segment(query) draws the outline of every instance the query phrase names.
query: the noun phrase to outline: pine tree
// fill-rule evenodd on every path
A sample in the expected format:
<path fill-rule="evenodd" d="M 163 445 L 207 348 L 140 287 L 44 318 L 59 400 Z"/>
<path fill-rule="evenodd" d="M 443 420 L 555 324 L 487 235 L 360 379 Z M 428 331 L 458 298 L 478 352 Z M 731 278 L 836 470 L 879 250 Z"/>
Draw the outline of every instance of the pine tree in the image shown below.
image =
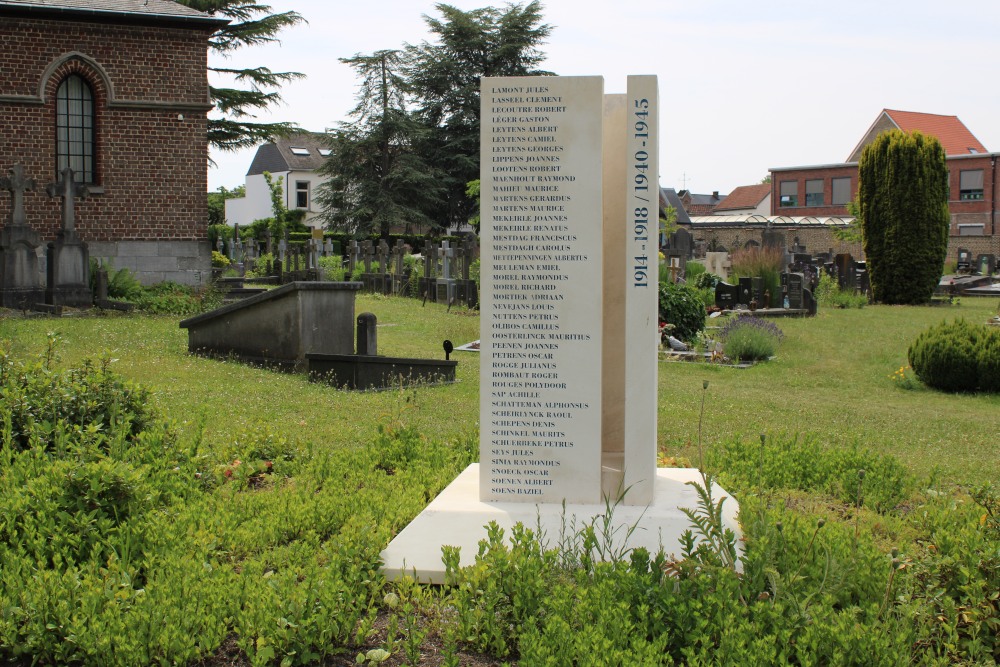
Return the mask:
<path fill-rule="evenodd" d="M 233 77 L 238 84 L 247 84 L 249 89 L 210 87 L 210 99 L 224 118 L 208 119 L 208 143 L 217 149 L 231 151 L 254 146 L 295 129 L 295 125 L 289 122 L 259 123 L 250 121 L 254 114 L 280 101 L 280 94 L 277 90 L 281 85 L 303 77 L 299 72 L 274 72 L 265 66 L 240 69 L 209 66 L 209 71 Z M 304 17 L 293 11 L 272 14 L 270 6 L 259 4 L 253 0 L 177 0 L 182 4 L 211 15 L 229 18 L 231 23 L 217 30 L 209 39 L 209 49 L 225 57 L 241 47 L 278 41 L 277 36 L 282 29 L 304 22 Z"/>
<path fill-rule="evenodd" d="M 542 23 L 542 5 L 536 0 L 525 5 L 511 4 L 502 9 L 487 7 L 466 12 L 446 4 L 434 5 L 442 18 L 423 17 L 437 41 L 405 46 L 405 75 L 415 99 L 419 118 L 431 130 L 419 149 L 426 160 L 444 174 L 444 196 L 434 216 L 442 224 L 460 224 L 468 221 L 476 209 L 475 199 L 466 194 L 467 183 L 479 178 L 480 77 L 543 75 L 551 73 L 536 69 L 545 57 L 539 46 L 551 32 L 551 26 Z"/>
<path fill-rule="evenodd" d="M 881 134 L 863 150 L 859 163 L 858 209 L 863 226 L 864 245 L 874 300 L 885 304 L 917 304 L 929 301 L 940 279 L 947 250 L 950 217 L 948 209 L 949 186 L 945 152 L 938 140 L 918 132 L 908 133 L 892 130 Z"/>
<path fill-rule="evenodd" d="M 344 123 L 330 136 L 331 155 L 320 171 L 330 178 L 318 188 L 317 200 L 324 211 L 323 216 L 330 228 L 361 236 L 376 232 L 386 237 L 393 224 L 426 228 L 435 226 L 428 212 L 433 210 L 442 195 L 441 175 L 423 160 L 415 148 L 422 143 L 426 130 L 407 109 L 407 83 L 401 73 L 401 52 L 394 50 L 382 50 L 369 55 L 358 54 L 340 61 L 355 68 L 361 80 L 357 105 L 351 112 L 352 121 Z"/>

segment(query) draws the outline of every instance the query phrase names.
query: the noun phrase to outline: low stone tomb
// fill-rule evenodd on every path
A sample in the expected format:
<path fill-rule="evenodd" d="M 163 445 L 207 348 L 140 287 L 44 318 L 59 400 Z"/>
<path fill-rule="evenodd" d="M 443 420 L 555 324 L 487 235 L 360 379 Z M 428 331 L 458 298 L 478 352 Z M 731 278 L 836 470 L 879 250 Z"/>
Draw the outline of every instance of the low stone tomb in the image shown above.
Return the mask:
<path fill-rule="evenodd" d="M 292 282 L 275 289 L 182 321 L 179 327 L 188 329 L 189 352 L 222 357 L 233 356 L 244 361 L 291 370 L 306 369 L 306 353 L 351 354 L 354 349 L 353 332 L 355 297 L 362 283 L 350 282 Z"/>
<path fill-rule="evenodd" d="M 363 313 L 357 317 L 357 354 L 306 353 L 308 373 L 311 380 L 322 382 L 338 387 L 354 390 L 381 389 L 416 383 L 435 384 L 454 382 L 457 361 L 381 356 L 377 354 L 377 317 L 371 313 Z M 446 346 L 446 353 L 452 349 Z"/>

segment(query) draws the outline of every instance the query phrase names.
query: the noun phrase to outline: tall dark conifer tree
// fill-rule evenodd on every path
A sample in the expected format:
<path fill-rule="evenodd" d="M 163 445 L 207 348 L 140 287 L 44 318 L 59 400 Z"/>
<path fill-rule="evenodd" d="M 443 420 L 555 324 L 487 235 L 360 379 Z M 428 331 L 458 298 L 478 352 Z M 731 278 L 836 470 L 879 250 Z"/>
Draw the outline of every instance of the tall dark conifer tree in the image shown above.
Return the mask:
<path fill-rule="evenodd" d="M 444 196 L 433 215 L 442 225 L 466 223 L 475 212 L 476 200 L 466 194 L 467 183 L 479 178 L 480 77 L 541 75 L 550 74 L 536 68 L 545 58 L 540 46 L 552 31 L 551 26 L 542 23 L 542 5 L 536 0 L 523 5 L 511 4 L 502 9 L 490 7 L 468 11 L 463 11 L 444 3 L 435 5 L 442 18 L 424 17 L 436 41 L 406 46 L 406 78 L 414 97 L 418 116 L 430 131 L 420 146 L 420 154 L 443 175 Z"/>
<path fill-rule="evenodd" d="M 287 122 L 259 123 L 252 121 L 254 114 L 280 101 L 279 86 L 304 76 L 296 72 L 274 72 L 265 66 L 251 68 L 209 67 L 209 71 L 231 76 L 239 84 L 249 86 L 245 88 L 210 86 L 210 98 L 217 110 L 223 114 L 223 118 L 210 118 L 208 122 L 208 140 L 210 145 L 221 150 L 235 150 L 251 147 L 294 129 L 296 125 Z M 230 19 L 230 23 L 216 31 L 209 39 L 209 48 L 218 54 L 227 55 L 241 47 L 279 41 L 276 36 L 285 28 L 297 25 L 306 19 L 294 11 L 271 13 L 271 7 L 251 0 L 177 0 L 182 4 L 209 14 Z"/>
<path fill-rule="evenodd" d="M 386 236 L 394 224 L 403 225 L 414 231 L 436 227 L 435 221 L 429 216 L 442 194 L 442 176 L 423 160 L 417 149 L 427 131 L 407 110 L 407 83 L 401 74 L 401 52 L 394 50 L 382 50 L 370 55 L 357 55 L 340 61 L 355 68 L 361 80 L 357 106 L 350 112 L 353 120 L 342 124 L 330 137 L 331 154 L 321 171 L 329 178 L 318 190 L 317 200 L 324 211 L 323 215 L 330 228 L 359 235 L 375 233 Z"/>
<path fill-rule="evenodd" d="M 929 301 L 940 279 L 947 250 L 950 217 L 948 206 L 949 186 L 945 153 L 938 139 L 916 132 L 908 133 L 892 129 L 881 134 L 863 150 L 859 163 L 858 208 L 863 227 L 864 246 L 874 301 L 888 304 L 917 304 Z"/>

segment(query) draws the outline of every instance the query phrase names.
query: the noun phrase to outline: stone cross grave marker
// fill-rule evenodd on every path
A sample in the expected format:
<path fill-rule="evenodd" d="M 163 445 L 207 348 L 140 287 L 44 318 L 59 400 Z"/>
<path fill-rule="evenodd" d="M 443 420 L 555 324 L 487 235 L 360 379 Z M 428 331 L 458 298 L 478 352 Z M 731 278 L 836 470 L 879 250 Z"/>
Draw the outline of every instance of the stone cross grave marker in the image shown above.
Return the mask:
<path fill-rule="evenodd" d="M 46 192 L 49 197 L 59 197 L 61 201 L 61 233 L 69 239 L 76 237 L 75 224 L 75 216 L 74 199 L 86 197 L 90 192 L 89 186 L 83 184 L 75 183 L 73 170 L 68 167 L 61 172 L 61 179 L 57 182 L 46 185 Z"/>
<path fill-rule="evenodd" d="M 34 179 L 26 178 L 23 165 L 15 164 L 9 171 L 9 176 L 0 178 L 0 188 L 10 191 L 12 199 L 12 205 L 7 225 L 27 225 L 24 203 L 24 192 L 34 190 L 36 184 Z"/>
<path fill-rule="evenodd" d="M 371 266 L 374 255 L 374 251 L 372 242 L 369 238 L 362 242 L 362 248 L 364 272 L 366 274 L 371 274 Z"/>
<path fill-rule="evenodd" d="M 45 294 L 39 274 L 37 250 L 40 245 L 39 235 L 27 222 L 24 204 L 24 193 L 35 189 L 35 180 L 26 177 L 22 164 L 16 164 L 8 170 L 9 176 L 0 178 L 0 188 L 11 192 L 11 208 L 7 223 L 0 233 L 0 302 L 3 307 L 20 308 L 44 302 Z"/>

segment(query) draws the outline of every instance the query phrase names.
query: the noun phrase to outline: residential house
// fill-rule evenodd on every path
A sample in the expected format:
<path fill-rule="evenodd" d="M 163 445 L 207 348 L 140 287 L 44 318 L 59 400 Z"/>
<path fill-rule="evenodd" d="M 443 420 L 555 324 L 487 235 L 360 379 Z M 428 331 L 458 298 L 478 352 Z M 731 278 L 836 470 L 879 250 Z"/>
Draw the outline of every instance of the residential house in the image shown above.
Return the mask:
<path fill-rule="evenodd" d="M 761 183 L 763 184 L 740 186 L 736 188 L 712 209 L 712 214 L 721 215 L 751 215 L 769 216 L 771 209 L 770 201 L 771 195 L 771 187 L 769 183 Z"/>
<path fill-rule="evenodd" d="M 281 178 L 283 203 L 288 210 L 305 210 L 304 224 L 317 228 L 323 227 L 319 219 L 320 209 L 315 203 L 316 188 L 326 180 L 318 171 L 330 154 L 323 133 L 300 132 L 266 143 L 259 147 L 245 177 L 245 196 L 226 200 L 225 216 L 228 224 L 248 225 L 256 220 L 274 216 L 270 190 L 263 174 L 268 171 L 275 183 Z"/>
<path fill-rule="evenodd" d="M 679 190 L 678 195 L 680 200 L 684 206 L 684 210 L 691 216 L 710 215 L 715 207 L 722 201 L 717 190 L 710 195 L 702 194 L 694 194 L 687 190 Z"/>
<path fill-rule="evenodd" d="M 168 0 L 0 0 L 0 176 L 19 163 L 37 186 L 23 194 L 27 221 L 44 243 L 54 240 L 60 229 L 60 200 L 46 196 L 46 185 L 56 181 L 65 167 L 74 169 L 74 179 L 89 186 L 90 195 L 75 202 L 76 230 L 94 258 L 109 260 L 117 268 L 129 268 L 145 283 L 169 280 L 195 285 L 210 279 L 210 251 L 207 235 L 207 114 L 211 107 L 208 94 L 207 53 L 209 36 L 227 22 Z M 10 197 L 0 197 L 0 225 L 9 220 Z"/>
<path fill-rule="evenodd" d="M 772 180 L 771 214 L 783 216 L 847 216 L 847 205 L 855 198 L 858 185 L 858 162 L 862 151 L 879 133 L 891 129 L 918 131 L 938 139 L 945 150 L 950 180 L 949 208 L 951 215 L 949 258 L 956 259 L 959 246 L 974 254 L 1000 254 L 1000 230 L 997 223 L 997 206 L 996 195 L 1000 181 L 996 162 L 1000 153 L 990 153 L 957 117 L 884 109 L 843 163 L 770 169 Z"/>

